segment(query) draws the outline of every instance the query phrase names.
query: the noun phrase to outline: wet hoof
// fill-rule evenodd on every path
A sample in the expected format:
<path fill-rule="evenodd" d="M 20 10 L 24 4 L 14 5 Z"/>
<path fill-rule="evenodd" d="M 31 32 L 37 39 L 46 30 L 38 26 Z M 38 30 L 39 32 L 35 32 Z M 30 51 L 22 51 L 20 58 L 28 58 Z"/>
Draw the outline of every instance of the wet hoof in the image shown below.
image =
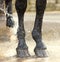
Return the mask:
<path fill-rule="evenodd" d="M 48 57 L 48 56 L 45 50 L 41 49 L 43 50 L 37 49 L 34 50 L 36 56 L 42 58 Z"/>
<path fill-rule="evenodd" d="M 14 25 L 14 21 L 12 17 L 7 17 L 6 26 L 11 27 L 15 26 Z"/>
<path fill-rule="evenodd" d="M 24 58 L 30 57 L 30 55 L 27 49 L 22 50 L 24 49 L 17 49 L 17 57 Z"/>

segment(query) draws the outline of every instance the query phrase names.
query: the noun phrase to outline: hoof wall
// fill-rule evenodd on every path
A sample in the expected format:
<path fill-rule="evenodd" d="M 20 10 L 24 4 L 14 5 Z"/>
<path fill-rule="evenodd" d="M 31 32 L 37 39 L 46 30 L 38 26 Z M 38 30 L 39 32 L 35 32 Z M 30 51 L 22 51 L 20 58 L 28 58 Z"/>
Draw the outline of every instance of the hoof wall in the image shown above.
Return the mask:
<path fill-rule="evenodd" d="M 30 55 L 27 49 L 25 50 L 18 49 L 17 52 L 17 57 L 23 58 L 30 57 Z"/>
<path fill-rule="evenodd" d="M 36 56 L 39 57 L 43 58 L 48 57 L 48 56 L 45 50 L 41 50 L 37 49 L 35 50 L 34 51 Z"/>

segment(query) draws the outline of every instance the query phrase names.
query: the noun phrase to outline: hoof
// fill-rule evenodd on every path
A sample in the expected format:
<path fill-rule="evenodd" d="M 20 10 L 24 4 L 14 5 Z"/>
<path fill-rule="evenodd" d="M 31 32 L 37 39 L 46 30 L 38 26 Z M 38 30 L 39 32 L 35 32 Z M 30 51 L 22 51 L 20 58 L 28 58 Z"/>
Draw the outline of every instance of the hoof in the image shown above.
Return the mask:
<path fill-rule="evenodd" d="M 14 21 L 12 17 L 8 17 L 6 22 L 6 26 L 11 27 L 15 26 L 14 25 Z"/>
<path fill-rule="evenodd" d="M 30 57 L 30 55 L 27 49 L 22 50 L 24 49 L 17 49 L 17 57 L 23 58 Z"/>
<path fill-rule="evenodd" d="M 45 50 L 41 49 L 43 50 L 39 49 L 35 49 L 34 51 L 36 56 L 38 57 L 45 58 L 43 57 L 48 57 L 48 56 Z"/>

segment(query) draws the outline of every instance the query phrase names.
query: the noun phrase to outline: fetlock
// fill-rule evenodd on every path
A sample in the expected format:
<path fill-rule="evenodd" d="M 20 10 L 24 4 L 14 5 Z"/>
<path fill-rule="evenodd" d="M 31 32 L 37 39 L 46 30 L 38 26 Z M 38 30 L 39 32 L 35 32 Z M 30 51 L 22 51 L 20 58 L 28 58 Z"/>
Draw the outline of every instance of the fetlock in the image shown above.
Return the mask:
<path fill-rule="evenodd" d="M 37 30 L 33 30 L 32 32 L 32 36 L 34 40 L 37 40 L 40 35 Z"/>
<path fill-rule="evenodd" d="M 46 47 L 43 42 L 42 39 L 42 33 L 40 32 L 36 29 L 35 28 L 32 32 L 32 36 L 36 43 L 36 48 L 41 48 L 39 49 L 43 48 L 47 48 Z"/>

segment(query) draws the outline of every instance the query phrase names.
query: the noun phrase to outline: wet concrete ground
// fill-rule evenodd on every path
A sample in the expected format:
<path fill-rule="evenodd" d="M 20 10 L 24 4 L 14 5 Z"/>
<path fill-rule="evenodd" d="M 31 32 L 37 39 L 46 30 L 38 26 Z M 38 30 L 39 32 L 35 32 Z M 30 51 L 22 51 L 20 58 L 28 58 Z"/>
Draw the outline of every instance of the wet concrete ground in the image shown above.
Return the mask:
<path fill-rule="evenodd" d="M 36 45 L 34 40 L 32 39 L 31 32 L 33 27 L 34 21 L 33 21 L 35 17 L 34 18 L 34 14 L 32 12 L 33 15 L 29 14 L 26 14 L 25 18 L 26 16 L 25 23 L 26 37 L 26 42 L 29 48 L 29 51 L 32 57 L 27 58 L 23 58 L 22 60 L 22 58 L 18 58 L 14 55 L 16 55 L 16 49 L 18 41 L 16 37 L 16 33 L 15 35 L 17 27 L 16 26 L 12 29 L 13 28 L 7 28 L 7 26 L 4 30 L 4 28 L 1 28 L 0 35 L 1 39 L 0 37 L 0 62 L 59 62 L 60 60 L 60 20 L 59 22 L 60 18 L 59 15 L 60 17 L 59 12 L 57 15 L 57 12 L 55 16 L 55 13 L 53 13 L 49 14 L 51 13 L 45 14 L 43 24 L 42 35 L 43 33 L 43 41 L 46 45 L 47 47 L 47 51 L 46 49 L 48 56 L 49 57 L 43 58 L 35 58 L 34 55 L 35 55 L 33 50 L 34 50 L 35 45 Z M 15 22 L 17 25 L 17 19 L 15 16 L 14 20 L 15 18 Z M 5 41 L 4 39 L 5 37 Z M 31 16 L 28 16 L 29 15 Z"/>

